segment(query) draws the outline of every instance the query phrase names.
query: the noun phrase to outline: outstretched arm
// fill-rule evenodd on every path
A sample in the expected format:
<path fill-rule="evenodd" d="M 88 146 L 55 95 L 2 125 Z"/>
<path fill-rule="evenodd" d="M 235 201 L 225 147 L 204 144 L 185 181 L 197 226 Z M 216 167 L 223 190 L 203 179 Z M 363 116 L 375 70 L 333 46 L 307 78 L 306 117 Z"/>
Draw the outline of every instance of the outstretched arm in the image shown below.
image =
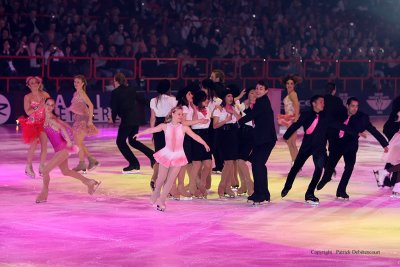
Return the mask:
<path fill-rule="evenodd" d="M 366 130 L 372 134 L 376 140 L 380 143 L 383 148 L 385 148 L 389 145 L 386 139 L 371 123 L 372 122 L 368 122 L 368 124 L 366 128 Z"/>
<path fill-rule="evenodd" d="M 283 136 L 284 141 L 285 140 L 288 140 L 296 130 L 298 130 L 304 123 L 305 117 L 300 115 L 299 119 L 290 126 L 286 131 Z"/>
<path fill-rule="evenodd" d="M 204 146 L 207 152 L 211 150 L 210 149 L 206 142 L 198 135 L 193 132 L 189 127 L 185 126 L 184 125 L 184 130 L 186 134 L 187 134 L 196 141 Z"/>
<path fill-rule="evenodd" d="M 141 136 L 146 134 L 150 134 L 163 131 L 164 130 L 165 130 L 166 125 L 167 124 L 163 123 L 155 127 L 149 128 L 133 136 L 133 138 L 137 138 Z"/>

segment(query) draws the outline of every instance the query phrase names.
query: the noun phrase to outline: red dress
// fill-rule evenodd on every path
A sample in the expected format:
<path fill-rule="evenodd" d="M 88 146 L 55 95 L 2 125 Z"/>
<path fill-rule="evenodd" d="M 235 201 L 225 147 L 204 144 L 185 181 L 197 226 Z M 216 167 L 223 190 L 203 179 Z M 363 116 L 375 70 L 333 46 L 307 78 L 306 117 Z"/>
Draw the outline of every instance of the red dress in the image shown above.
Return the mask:
<path fill-rule="evenodd" d="M 36 110 L 31 114 L 28 117 L 22 116 L 18 118 L 19 124 L 21 125 L 22 129 L 22 138 L 25 144 L 26 143 L 30 143 L 34 141 L 38 138 L 40 134 L 43 130 L 43 126 L 45 118 L 45 107 L 44 105 L 40 106 L 40 103 L 36 102 L 32 102 L 31 107 Z"/>

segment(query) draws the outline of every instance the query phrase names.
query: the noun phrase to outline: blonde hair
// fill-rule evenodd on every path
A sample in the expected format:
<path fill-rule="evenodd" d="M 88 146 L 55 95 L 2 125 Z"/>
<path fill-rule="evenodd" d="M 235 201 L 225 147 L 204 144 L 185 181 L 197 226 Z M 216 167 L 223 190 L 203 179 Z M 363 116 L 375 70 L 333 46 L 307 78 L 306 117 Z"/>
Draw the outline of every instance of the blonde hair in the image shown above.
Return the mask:
<path fill-rule="evenodd" d="M 42 92 L 44 91 L 43 87 L 42 78 L 41 78 L 38 76 L 30 76 L 26 78 L 26 86 L 30 87 L 29 86 L 29 82 L 34 79 L 38 81 L 39 85 L 39 89 L 38 90 Z"/>
<path fill-rule="evenodd" d="M 82 81 L 83 82 L 83 86 L 82 87 L 83 91 L 86 93 L 87 80 L 86 79 L 84 75 L 77 75 L 73 77 L 75 78 L 73 79 L 78 79 Z"/>
<path fill-rule="evenodd" d="M 225 75 L 223 71 L 219 69 L 215 69 L 211 72 L 215 74 L 215 77 L 220 79 L 220 82 L 224 83 L 225 81 Z"/>
<path fill-rule="evenodd" d="M 165 119 L 165 122 L 168 123 L 172 121 L 172 114 L 176 112 L 178 110 L 183 110 L 182 106 L 177 106 L 173 108 L 172 108 L 168 114 Z"/>

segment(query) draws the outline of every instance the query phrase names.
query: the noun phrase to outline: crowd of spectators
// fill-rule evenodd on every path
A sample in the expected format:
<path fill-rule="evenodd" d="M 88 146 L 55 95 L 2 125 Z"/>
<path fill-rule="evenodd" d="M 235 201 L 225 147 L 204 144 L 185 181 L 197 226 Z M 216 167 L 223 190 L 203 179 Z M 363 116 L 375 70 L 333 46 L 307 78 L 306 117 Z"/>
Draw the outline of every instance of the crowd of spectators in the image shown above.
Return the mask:
<path fill-rule="evenodd" d="M 274 75 L 282 75 L 286 73 L 301 73 L 301 60 L 312 59 L 308 69 L 316 75 L 330 71 L 333 65 L 325 60 L 348 59 L 372 60 L 376 59 L 399 60 L 399 25 L 396 21 L 400 10 L 400 0 L 297 0 L 289 1 L 273 0 L 269 1 L 259 0 L 120 0 L 113 1 L 97 0 L 15 0 L 13 1 L 0 1 L 0 55 L 40 56 L 44 58 L 47 65 L 49 56 L 70 57 L 119 57 L 139 59 L 143 57 L 158 58 L 182 58 L 185 71 L 196 72 L 196 65 L 189 59 L 194 58 L 225 58 L 244 59 L 253 58 L 286 60 L 287 64 L 277 63 Z M 1 60 L 1 76 L 33 74 L 40 71 L 41 58 Z M 97 73 L 101 76 L 110 77 L 116 71 L 122 71 L 132 76 L 132 61 L 95 60 Z M 67 67 L 54 59 L 53 75 L 71 75 L 88 72 L 88 61 L 69 59 Z M 392 76 L 399 73 L 399 63 L 394 61 L 390 64 L 381 64 L 376 71 L 377 75 Z"/>

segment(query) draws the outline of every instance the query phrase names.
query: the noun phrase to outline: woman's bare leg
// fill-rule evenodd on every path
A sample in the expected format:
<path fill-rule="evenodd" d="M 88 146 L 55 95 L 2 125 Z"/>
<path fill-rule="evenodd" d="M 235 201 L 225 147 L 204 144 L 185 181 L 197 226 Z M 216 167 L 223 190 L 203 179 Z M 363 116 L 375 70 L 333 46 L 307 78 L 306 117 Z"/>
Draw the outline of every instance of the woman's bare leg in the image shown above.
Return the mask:
<path fill-rule="evenodd" d="M 87 149 L 85 147 L 83 142 L 85 135 L 83 132 L 76 132 L 78 133 L 74 133 L 74 142 L 79 148 L 79 153 L 78 151 L 79 159 L 79 163 L 73 170 L 79 172 L 77 171 L 81 171 L 86 172 L 87 168 L 85 161 L 85 157 Z"/>
<path fill-rule="evenodd" d="M 50 178 L 49 174 L 51 170 L 58 166 L 64 161 L 68 158 L 68 153 L 66 150 L 62 150 L 57 152 L 56 153 L 48 162 L 45 166 L 43 170 L 43 186 L 41 192 L 37 197 L 36 201 L 37 203 L 44 202 L 47 200 Z"/>
<path fill-rule="evenodd" d="M 165 182 L 168 174 L 168 168 L 160 164 L 159 166 L 158 175 L 155 186 L 155 190 L 153 192 L 151 196 L 150 201 L 153 204 L 155 204 L 160 195 L 161 189 Z"/>
<path fill-rule="evenodd" d="M 43 132 L 42 131 L 39 137 L 39 138 L 41 145 L 40 162 L 39 170 L 39 174 L 42 175 L 46 160 L 47 154 L 47 144 L 48 140 L 47 135 Z"/>
<path fill-rule="evenodd" d="M 202 167 L 200 177 L 200 188 L 201 192 L 205 197 L 207 194 L 207 179 L 211 173 L 212 165 L 212 161 L 210 160 L 205 160 L 203 161 L 202 162 Z"/>
<path fill-rule="evenodd" d="M 27 157 L 27 163 L 25 171 L 25 174 L 30 177 L 35 178 L 35 173 L 34 173 L 32 165 L 34 153 L 36 149 L 37 145 L 37 139 L 35 139 L 30 145 L 28 150 Z"/>
<path fill-rule="evenodd" d="M 225 193 L 231 195 L 229 196 L 234 196 L 234 192 L 232 191 L 230 187 L 231 187 L 232 176 L 234 175 L 234 167 L 233 160 L 228 160 L 224 161 L 224 166 L 221 175 L 221 179 L 220 183 L 218 187 L 218 193 L 220 197 L 224 197 Z"/>
<path fill-rule="evenodd" d="M 189 176 L 189 185 L 190 191 L 193 195 L 196 194 L 197 190 L 200 190 L 201 184 L 201 178 L 199 174 L 202 166 L 202 162 L 200 161 L 193 161 L 192 164 L 191 173 Z"/>
<path fill-rule="evenodd" d="M 164 184 L 163 189 L 159 198 L 157 202 L 157 205 L 159 205 L 161 209 L 165 209 L 165 202 L 169 192 L 170 192 L 172 186 L 175 181 L 177 176 L 179 172 L 181 167 L 169 167 L 169 169 L 167 171 L 167 175 L 166 180 Z"/>
<path fill-rule="evenodd" d="M 88 190 L 88 192 L 91 196 L 94 193 L 100 183 L 97 181 L 93 179 L 90 179 L 85 177 L 79 173 L 70 169 L 68 166 L 68 159 L 67 157 L 59 166 L 59 167 L 61 171 L 64 176 L 68 176 L 76 179 L 80 181 L 87 186 Z"/>
<path fill-rule="evenodd" d="M 287 143 L 291 157 L 293 163 L 294 162 L 296 158 L 298 153 L 298 149 L 296 143 L 297 137 L 297 133 L 294 133 L 287 141 Z"/>

